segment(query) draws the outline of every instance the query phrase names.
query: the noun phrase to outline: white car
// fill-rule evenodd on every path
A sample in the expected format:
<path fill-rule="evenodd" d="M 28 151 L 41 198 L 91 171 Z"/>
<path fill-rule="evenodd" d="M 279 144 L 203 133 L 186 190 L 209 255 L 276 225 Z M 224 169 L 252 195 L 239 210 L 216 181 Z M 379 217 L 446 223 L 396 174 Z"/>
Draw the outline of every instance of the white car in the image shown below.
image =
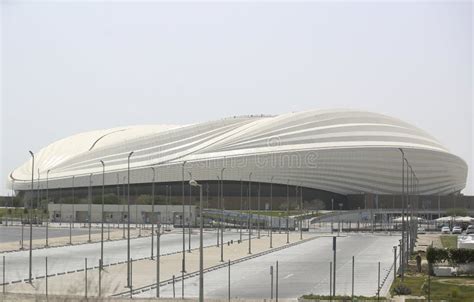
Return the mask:
<path fill-rule="evenodd" d="M 462 228 L 459 226 L 454 226 L 452 230 L 452 234 L 461 234 L 462 232 Z"/>
<path fill-rule="evenodd" d="M 466 234 L 474 234 L 474 225 L 469 225 L 466 230 Z"/>
<path fill-rule="evenodd" d="M 417 233 L 420 234 L 426 234 L 425 228 L 421 227 L 418 227 Z"/>
<path fill-rule="evenodd" d="M 450 232 L 450 228 L 447 226 L 443 226 L 441 229 L 441 233 L 445 234 L 449 234 Z"/>

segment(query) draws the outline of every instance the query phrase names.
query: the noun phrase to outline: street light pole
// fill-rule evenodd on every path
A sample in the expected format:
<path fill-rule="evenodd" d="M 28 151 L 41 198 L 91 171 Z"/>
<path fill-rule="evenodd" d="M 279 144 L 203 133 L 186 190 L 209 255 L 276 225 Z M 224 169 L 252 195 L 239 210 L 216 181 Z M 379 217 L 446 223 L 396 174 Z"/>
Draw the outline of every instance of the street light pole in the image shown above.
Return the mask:
<path fill-rule="evenodd" d="M 131 282 L 131 273 L 130 242 L 130 160 L 131 156 L 135 153 L 132 151 L 128 154 L 127 163 L 127 183 L 128 181 L 127 188 L 127 240 L 127 285 L 130 289 L 132 287 Z"/>
<path fill-rule="evenodd" d="M 241 178 L 240 180 L 240 211 L 239 215 L 240 233 L 240 241 L 242 241 L 242 220 L 243 202 L 243 183 Z"/>
<path fill-rule="evenodd" d="M 405 167 L 404 169 L 405 161 L 405 156 L 404 152 L 402 148 L 398 148 L 402 154 L 402 192 L 401 196 L 402 206 L 402 233 L 401 246 L 400 255 L 401 263 L 402 265 L 400 266 L 402 282 L 404 279 L 404 260 L 405 240 L 405 200 L 404 196 L 405 192 L 404 187 L 405 183 L 404 176 L 405 171 L 404 173 Z"/>
<path fill-rule="evenodd" d="M 304 186 L 300 185 L 300 209 L 303 214 L 302 214 L 304 218 L 305 214 L 303 208 L 303 187 Z M 303 221 L 304 220 L 300 219 L 300 240 L 304 239 L 303 238 L 302 228 L 303 226 Z M 309 228 L 308 229 L 309 231 Z"/>
<path fill-rule="evenodd" d="M 47 206 L 49 203 L 49 174 L 51 170 L 49 169 L 46 174 L 46 194 Z M 48 218 L 46 222 L 46 240 L 45 247 L 47 247 L 49 246 L 48 242 L 49 228 L 49 210 L 48 212 Z"/>
<path fill-rule="evenodd" d="M 155 202 L 155 168 L 153 167 L 151 167 L 152 173 L 153 171 L 152 186 L 152 205 L 151 224 L 152 228 L 151 229 L 151 257 L 152 261 L 154 257 L 153 249 L 154 251 L 154 230 L 155 218 L 154 220 L 155 214 L 154 208 Z M 159 235 L 160 234 L 156 235 L 159 236 Z"/>
<path fill-rule="evenodd" d="M 220 234 L 221 238 L 221 262 L 224 262 L 223 255 L 223 233 L 225 228 L 223 227 L 224 221 L 224 196 L 223 191 L 224 187 L 223 182 L 224 180 L 223 175 L 225 168 L 224 166 L 221 170 L 221 179 L 220 177 L 221 183 L 221 188 L 220 192 L 221 196 L 221 230 Z"/>
<path fill-rule="evenodd" d="M 220 179 L 219 175 L 216 176 L 217 180 L 217 204 L 216 209 L 218 210 L 220 207 L 220 200 L 221 196 L 220 191 Z M 221 221 L 219 221 L 219 225 L 216 227 L 217 233 L 216 231 L 217 237 L 216 236 L 217 241 L 217 247 L 221 246 L 220 245 L 220 227 Z"/>
<path fill-rule="evenodd" d="M 102 196 L 101 215 L 101 255 L 100 259 L 102 260 L 100 262 L 99 275 L 103 269 L 103 262 L 104 260 L 103 255 L 103 251 L 104 231 L 104 210 L 105 190 L 105 164 L 103 160 L 99 160 L 102 166 Z"/>
<path fill-rule="evenodd" d="M 72 228 L 75 216 L 75 177 L 73 174 L 72 179 L 72 214 L 70 220 L 69 240 L 69 244 L 72 245 Z"/>
<path fill-rule="evenodd" d="M 290 206 L 289 195 L 289 184 L 290 180 L 288 178 L 287 187 L 287 209 L 286 222 L 286 226 L 287 240 L 286 242 L 288 245 L 289 241 L 289 210 Z"/>
<path fill-rule="evenodd" d="M 272 176 L 270 180 L 270 211 L 273 212 L 273 182 L 274 176 Z M 273 218 L 272 220 L 273 214 L 272 212 L 270 215 L 270 248 L 273 248 L 272 243 L 273 223 Z"/>
<path fill-rule="evenodd" d="M 251 235 L 252 231 L 251 224 L 251 186 L 251 180 L 252 172 L 250 172 L 249 175 L 249 181 L 248 200 L 248 221 L 249 245 L 249 249 L 248 254 L 251 254 Z"/>
<path fill-rule="evenodd" d="M 90 244 L 91 240 L 91 220 L 92 202 L 92 178 L 93 174 L 91 172 L 89 176 L 89 177 L 88 204 L 88 241 Z"/>
<path fill-rule="evenodd" d="M 203 274 L 203 225 L 202 206 L 203 208 L 202 199 L 202 185 L 198 184 L 195 180 L 190 180 L 190 185 L 199 187 L 200 195 L 199 216 L 200 214 L 200 232 L 199 259 L 199 302 L 203 302 L 204 300 L 204 295 Z"/>
<path fill-rule="evenodd" d="M 184 274 L 186 270 L 185 269 L 185 259 L 186 261 L 185 252 L 185 226 L 184 222 L 185 212 L 185 207 L 184 188 L 184 169 L 186 162 L 185 160 L 182 164 L 182 220 L 181 218 L 182 229 L 182 274 Z M 182 290 L 184 293 L 184 288 Z"/>
<path fill-rule="evenodd" d="M 32 213 L 34 194 L 34 163 L 35 159 L 33 151 L 29 151 L 30 154 L 32 158 L 31 179 L 31 197 L 30 201 L 29 220 L 30 225 L 29 242 L 29 283 L 33 282 L 32 281 Z"/>
<path fill-rule="evenodd" d="M 191 212 L 192 194 L 192 187 L 193 186 L 189 185 L 189 203 L 188 208 L 189 212 L 188 229 L 188 253 L 191 253 Z M 189 170 L 188 173 L 191 181 L 192 178 L 192 174 Z"/>
<path fill-rule="evenodd" d="M 257 238 L 260 239 L 260 206 L 261 188 L 261 184 L 259 181 L 258 185 L 258 189 L 257 206 Z"/>

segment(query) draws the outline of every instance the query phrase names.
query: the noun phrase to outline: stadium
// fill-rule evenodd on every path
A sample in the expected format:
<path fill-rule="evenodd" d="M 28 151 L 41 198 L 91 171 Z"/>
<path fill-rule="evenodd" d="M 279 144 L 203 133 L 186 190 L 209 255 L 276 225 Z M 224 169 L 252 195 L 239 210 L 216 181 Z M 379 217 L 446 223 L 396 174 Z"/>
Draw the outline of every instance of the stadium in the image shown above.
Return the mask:
<path fill-rule="evenodd" d="M 400 208 L 400 195 L 405 190 L 424 196 L 456 196 L 466 185 L 467 165 L 461 158 L 451 153 L 433 137 L 421 129 L 395 118 L 377 113 L 354 110 L 313 110 L 272 116 L 239 116 L 190 125 L 156 125 L 121 127 L 80 133 L 57 141 L 34 153 L 34 167 L 32 172 L 32 158 L 9 174 L 9 186 L 26 201 L 31 200 L 38 203 L 85 203 L 91 198 L 98 204 L 104 183 L 107 204 L 123 204 L 130 194 L 131 203 L 149 204 L 153 182 L 157 203 L 181 204 L 184 195 L 189 203 L 198 203 L 198 193 L 187 184 L 191 178 L 203 184 L 206 207 L 219 207 L 217 196 L 223 196 L 226 209 L 247 208 L 250 199 L 253 209 L 268 209 L 270 197 L 274 203 L 273 208 L 282 208 L 299 199 L 308 209 L 318 203 L 320 208 L 332 208 L 335 204 L 344 209 L 354 209 L 374 206 Z"/>

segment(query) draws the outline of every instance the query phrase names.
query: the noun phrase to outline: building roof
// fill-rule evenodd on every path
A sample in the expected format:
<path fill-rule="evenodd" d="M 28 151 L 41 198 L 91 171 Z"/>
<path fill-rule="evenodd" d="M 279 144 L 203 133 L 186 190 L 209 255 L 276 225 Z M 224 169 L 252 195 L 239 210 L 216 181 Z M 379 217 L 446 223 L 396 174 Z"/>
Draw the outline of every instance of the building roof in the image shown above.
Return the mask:
<path fill-rule="evenodd" d="M 383 193 L 395 193 L 401 190 L 401 147 L 420 182 L 420 193 L 446 193 L 458 191 L 464 188 L 467 175 L 467 165 L 463 160 L 452 154 L 436 139 L 421 129 L 393 117 L 365 111 L 342 110 L 315 110 L 270 116 L 259 115 L 235 117 L 189 125 L 156 125 L 121 127 L 80 133 L 55 142 L 36 152 L 34 177 L 43 188 L 48 170 L 48 187 L 70 186 L 72 175 L 76 178 L 76 185 L 88 185 L 89 174 L 99 175 L 102 171 L 101 159 L 106 163 L 107 185 L 122 181 L 128 166 L 127 157 L 130 152 L 134 151 L 130 164 L 132 171 L 131 183 L 150 182 L 152 177 L 150 167 L 155 166 L 159 170 L 156 181 L 178 181 L 182 179 L 181 163 L 186 162 L 187 168 L 197 180 L 215 180 L 219 170 L 226 166 L 226 180 L 247 179 L 252 171 L 253 180 L 268 182 L 273 175 L 275 183 L 290 183 L 344 194 L 364 192 Z M 16 190 L 29 190 L 31 178 L 31 159 L 10 173 L 9 181 L 14 182 Z"/>

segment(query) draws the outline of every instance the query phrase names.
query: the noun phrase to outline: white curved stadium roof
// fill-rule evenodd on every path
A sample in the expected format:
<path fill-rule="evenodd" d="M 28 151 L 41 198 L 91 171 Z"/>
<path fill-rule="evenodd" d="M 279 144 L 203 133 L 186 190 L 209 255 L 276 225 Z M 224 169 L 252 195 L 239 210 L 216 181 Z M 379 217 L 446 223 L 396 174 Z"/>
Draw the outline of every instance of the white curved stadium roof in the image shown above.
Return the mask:
<path fill-rule="evenodd" d="M 74 186 L 102 185 L 102 167 L 100 160 L 105 162 L 106 186 L 126 182 L 128 153 L 134 151 L 130 164 L 131 170 L 130 183 L 146 183 L 152 181 L 152 165 L 157 170 L 157 182 L 182 181 L 182 166 L 185 161 L 185 179 L 189 180 L 189 171 L 196 180 L 216 180 L 222 167 L 226 167 L 224 180 L 248 180 L 251 172 L 251 181 L 270 182 L 271 177 L 275 183 L 296 185 L 344 194 L 354 194 L 364 192 L 380 194 L 397 194 L 401 192 L 402 159 L 400 149 L 402 148 L 419 181 L 419 193 L 424 194 L 444 194 L 462 190 L 466 186 L 467 166 L 463 160 L 452 154 L 434 138 L 422 130 L 392 117 L 369 112 L 353 110 L 313 110 L 274 116 L 242 116 L 184 126 L 158 125 L 154 126 L 132 126 L 86 132 L 71 136 L 48 145 L 35 154 L 35 189 L 38 178 L 40 187 L 45 188 L 48 173 L 48 188 L 71 187 L 74 178 Z M 14 183 L 14 190 L 29 190 L 31 179 L 31 159 L 9 174 L 10 185 Z"/>

